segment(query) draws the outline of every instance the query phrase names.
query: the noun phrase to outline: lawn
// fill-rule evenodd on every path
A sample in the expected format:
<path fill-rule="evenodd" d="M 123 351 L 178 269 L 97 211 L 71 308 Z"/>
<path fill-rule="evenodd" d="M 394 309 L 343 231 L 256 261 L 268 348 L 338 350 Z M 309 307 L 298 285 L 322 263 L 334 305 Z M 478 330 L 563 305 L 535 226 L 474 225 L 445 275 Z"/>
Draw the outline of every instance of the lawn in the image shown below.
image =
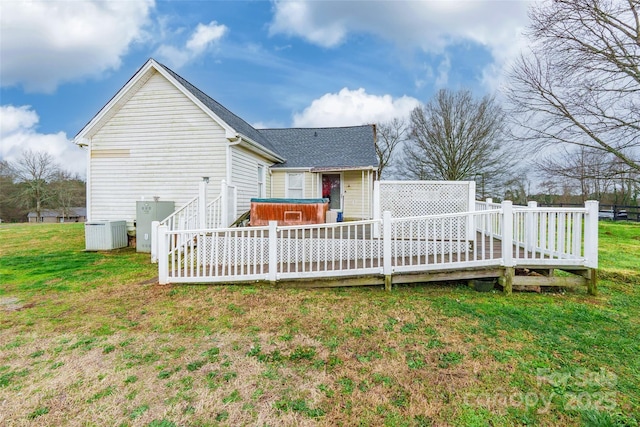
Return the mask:
<path fill-rule="evenodd" d="M 0 425 L 212 426 L 217 425 L 509 426 L 516 425 L 565 426 L 639 426 L 640 410 L 640 223 L 600 223 L 600 279 L 598 296 L 587 296 L 586 289 L 564 292 L 503 294 L 499 292 L 477 293 L 463 284 L 436 284 L 396 287 L 389 293 L 379 287 L 298 290 L 267 286 L 157 286 L 157 270 L 147 256 L 130 249 L 85 254 L 83 224 L 0 225 Z"/>

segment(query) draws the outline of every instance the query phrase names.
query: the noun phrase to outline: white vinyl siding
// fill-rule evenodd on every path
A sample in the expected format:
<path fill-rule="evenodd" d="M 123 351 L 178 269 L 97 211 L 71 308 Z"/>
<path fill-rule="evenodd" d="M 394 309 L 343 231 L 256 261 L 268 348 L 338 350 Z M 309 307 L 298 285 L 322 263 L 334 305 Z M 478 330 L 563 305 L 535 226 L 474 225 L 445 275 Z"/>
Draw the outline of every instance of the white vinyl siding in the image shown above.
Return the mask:
<path fill-rule="evenodd" d="M 250 198 L 266 197 L 266 192 L 261 195 L 259 193 L 257 175 L 258 166 L 263 165 L 266 174 L 265 159 L 241 147 L 233 146 L 231 150 L 232 165 L 231 168 L 231 183 L 237 187 L 237 214 L 240 215 L 250 209 Z"/>
<path fill-rule="evenodd" d="M 273 197 L 272 192 L 272 175 L 268 167 L 267 166 L 265 173 L 265 197 L 269 198 Z"/>
<path fill-rule="evenodd" d="M 271 193 L 270 197 L 275 198 L 285 198 L 285 179 L 286 173 L 277 171 L 277 169 L 272 169 L 271 178 L 271 183 L 270 185 L 271 189 Z"/>
<path fill-rule="evenodd" d="M 175 201 L 177 208 L 198 194 L 198 186 L 204 176 L 209 176 L 208 197 L 213 198 L 219 193 L 220 181 L 226 177 L 226 141 L 224 129 L 160 74 L 153 70 L 153 75 L 116 111 L 112 113 L 106 122 L 91 138 L 90 174 L 89 181 L 91 220 L 108 219 L 125 219 L 131 223 L 135 218 L 136 201 L 144 199 L 149 200 L 156 196 L 165 201 Z"/>

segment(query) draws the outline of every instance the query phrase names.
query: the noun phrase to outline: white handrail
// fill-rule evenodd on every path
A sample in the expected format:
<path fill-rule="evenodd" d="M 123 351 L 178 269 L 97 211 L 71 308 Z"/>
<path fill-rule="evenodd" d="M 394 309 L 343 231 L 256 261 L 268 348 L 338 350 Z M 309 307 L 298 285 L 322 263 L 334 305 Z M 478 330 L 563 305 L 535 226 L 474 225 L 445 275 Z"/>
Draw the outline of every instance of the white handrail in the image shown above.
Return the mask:
<path fill-rule="evenodd" d="M 162 221 L 160 223 L 161 226 L 167 226 L 170 231 L 179 229 L 183 230 L 188 229 L 189 225 L 198 225 L 198 209 L 199 197 L 197 196 L 190 200 L 184 205 Z M 196 228 L 195 226 L 190 228 Z"/>
<path fill-rule="evenodd" d="M 206 223 L 208 228 L 222 228 L 222 195 L 220 195 L 209 203 L 206 210 L 207 214 L 207 219 Z"/>
<path fill-rule="evenodd" d="M 295 226 L 277 226 L 274 222 L 267 227 L 229 228 L 194 228 L 190 230 L 170 230 L 167 224 L 158 228 L 158 239 L 162 241 L 160 259 L 165 259 L 159 277 L 165 278 L 165 283 L 214 282 L 260 280 L 276 281 L 285 279 L 371 275 L 391 275 L 397 273 L 426 272 L 434 270 L 483 267 L 554 266 L 597 268 L 597 202 L 590 202 L 583 208 L 561 208 L 515 207 L 508 200 L 497 208 L 463 213 L 401 218 L 392 218 L 388 212 L 381 219 L 338 223 Z"/>

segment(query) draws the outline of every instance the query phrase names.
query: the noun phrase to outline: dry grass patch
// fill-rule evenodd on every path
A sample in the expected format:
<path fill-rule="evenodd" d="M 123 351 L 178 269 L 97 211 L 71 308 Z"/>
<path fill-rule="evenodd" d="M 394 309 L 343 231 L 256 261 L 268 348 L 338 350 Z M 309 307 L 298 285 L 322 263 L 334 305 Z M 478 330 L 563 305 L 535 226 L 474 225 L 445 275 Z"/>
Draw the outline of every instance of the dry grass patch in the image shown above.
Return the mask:
<path fill-rule="evenodd" d="M 163 419 L 166 425 L 385 425 L 390 426 L 637 425 L 640 396 L 637 391 L 640 369 L 636 356 L 640 351 L 640 293 L 620 276 L 632 269 L 633 257 L 627 255 L 605 272 L 600 297 L 591 297 L 583 293 L 505 295 L 495 292 L 479 294 L 462 285 L 403 286 L 386 293 L 381 288 L 302 290 L 265 286 L 157 286 L 156 267 L 148 263 L 148 256 L 129 249 L 108 253 L 83 253 L 81 226 L 52 225 L 40 227 L 12 227 L 12 239 L 1 248 L 0 273 L 7 282 L 0 290 L 0 392 L 0 425 L 103 425 L 158 426 Z M 580 369 L 592 374 L 602 369 L 616 375 L 616 384 L 586 388 L 575 381 L 565 386 L 538 381 L 538 369 L 576 379 Z M 607 411 L 569 407 L 567 396 L 575 392 L 599 393 L 614 391 L 616 407 Z M 556 393 L 548 409 L 540 402 L 528 406 L 506 398 L 529 393 L 539 397 Z"/>
<path fill-rule="evenodd" d="M 155 419 L 167 418 L 180 425 L 213 421 L 217 418 L 229 425 L 255 424 L 259 419 L 269 424 L 292 424 L 301 415 L 293 412 L 283 414 L 275 404 L 285 396 L 304 398 L 310 408 L 322 402 L 317 385 L 327 380 L 323 369 L 299 369 L 295 362 L 273 366 L 267 375 L 268 368 L 249 353 L 256 343 L 243 335 L 225 334 L 205 337 L 179 338 L 170 334 L 116 334 L 99 339 L 62 335 L 55 338 L 45 338 L 34 335 L 17 340 L 0 342 L 2 374 L 6 382 L 0 390 L 0 425 L 20 425 L 33 422 L 42 425 L 58 425 L 73 424 L 73 420 L 89 420 L 105 425 L 135 424 L 145 425 Z M 306 336 L 295 336 L 288 346 L 280 346 L 284 358 L 289 358 L 299 347 L 320 348 L 320 344 Z M 30 416 L 39 408 L 47 408 L 46 412 L 34 417 Z"/>

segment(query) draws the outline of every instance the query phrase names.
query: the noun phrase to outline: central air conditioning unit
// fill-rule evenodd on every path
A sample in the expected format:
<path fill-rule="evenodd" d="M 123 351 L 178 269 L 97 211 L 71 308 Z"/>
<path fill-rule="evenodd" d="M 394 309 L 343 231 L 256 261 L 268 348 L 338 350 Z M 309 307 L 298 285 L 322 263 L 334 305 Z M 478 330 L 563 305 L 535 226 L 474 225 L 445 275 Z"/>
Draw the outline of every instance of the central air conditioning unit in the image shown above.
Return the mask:
<path fill-rule="evenodd" d="M 90 251 L 109 250 L 127 247 L 128 243 L 126 220 L 99 220 L 85 223 L 85 241 L 86 251 Z"/>

